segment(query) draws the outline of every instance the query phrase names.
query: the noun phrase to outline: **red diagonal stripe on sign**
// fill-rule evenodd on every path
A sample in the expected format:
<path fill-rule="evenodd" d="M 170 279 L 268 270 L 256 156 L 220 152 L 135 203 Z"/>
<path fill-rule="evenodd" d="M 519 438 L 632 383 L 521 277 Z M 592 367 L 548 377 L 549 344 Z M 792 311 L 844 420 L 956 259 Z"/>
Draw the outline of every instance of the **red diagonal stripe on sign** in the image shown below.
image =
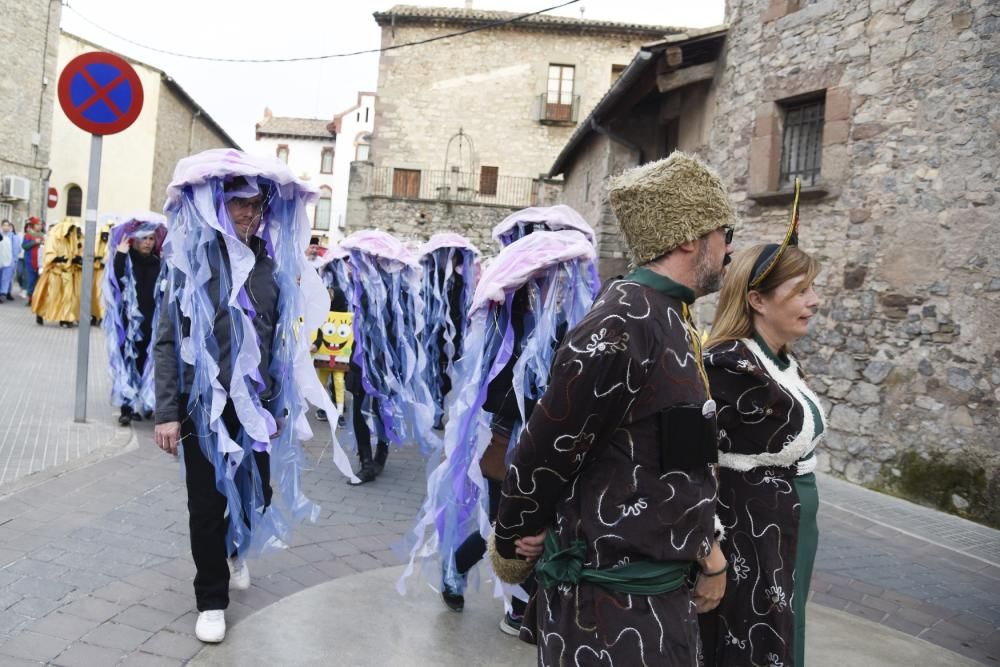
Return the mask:
<path fill-rule="evenodd" d="M 94 90 L 94 94 L 78 107 L 78 111 L 82 113 L 91 106 L 99 101 L 103 101 L 117 117 L 123 116 L 123 112 L 116 106 L 108 96 L 108 93 L 120 84 L 125 80 L 125 74 L 121 73 L 109 83 L 103 87 L 99 85 L 85 68 L 80 68 L 79 73 Z"/>

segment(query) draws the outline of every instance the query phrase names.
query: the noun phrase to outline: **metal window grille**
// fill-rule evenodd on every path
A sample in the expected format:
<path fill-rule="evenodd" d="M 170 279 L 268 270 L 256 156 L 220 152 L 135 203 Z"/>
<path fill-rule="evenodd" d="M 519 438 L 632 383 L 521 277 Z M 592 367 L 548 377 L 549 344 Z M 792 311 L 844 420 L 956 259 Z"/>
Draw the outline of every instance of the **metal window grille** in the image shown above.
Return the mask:
<path fill-rule="evenodd" d="M 779 181 L 779 189 L 792 188 L 796 177 L 800 178 L 803 185 L 807 186 L 816 185 L 819 180 L 821 168 L 823 124 L 824 123 L 825 101 L 822 99 L 784 104 L 784 121 Z"/>

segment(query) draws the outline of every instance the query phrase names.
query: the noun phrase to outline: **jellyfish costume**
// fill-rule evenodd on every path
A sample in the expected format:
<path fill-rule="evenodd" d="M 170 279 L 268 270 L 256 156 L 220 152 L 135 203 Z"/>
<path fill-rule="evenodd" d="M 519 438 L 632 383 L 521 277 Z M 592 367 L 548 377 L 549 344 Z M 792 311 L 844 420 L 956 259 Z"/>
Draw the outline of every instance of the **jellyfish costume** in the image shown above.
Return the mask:
<path fill-rule="evenodd" d="M 480 253 L 477 248 L 462 236 L 452 233 L 438 233 L 420 248 L 423 277 L 422 296 L 424 304 L 424 325 L 422 340 L 427 357 L 426 373 L 427 383 L 431 391 L 435 409 L 434 420 L 435 428 L 439 428 L 444 414 L 444 397 L 455 384 L 454 363 L 464 338 L 469 308 L 475 291 Z"/>
<path fill-rule="evenodd" d="M 505 247 L 535 231 L 543 230 L 554 231 L 569 229 L 578 231 L 586 237 L 592 245 L 596 245 L 596 236 L 592 228 L 577 211 L 566 205 L 558 205 L 549 207 L 532 207 L 515 212 L 496 225 L 492 231 L 492 236 L 501 246 Z"/>
<path fill-rule="evenodd" d="M 433 433 L 434 406 L 426 379 L 426 356 L 418 339 L 424 325 L 419 258 L 389 233 L 373 230 L 358 231 L 342 240 L 339 247 L 348 252 L 351 274 L 349 295 L 353 313 L 354 340 L 352 361 L 361 371 L 361 381 L 365 394 L 361 408 L 370 431 L 397 446 L 416 442 L 425 456 L 440 449 L 440 437 Z M 377 402 L 378 415 L 374 410 Z"/>
<path fill-rule="evenodd" d="M 277 159 L 252 156 L 230 149 L 212 149 L 179 161 L 167 191 L 168 231 L 162 255 L 168 271 L 168 292 L 161 307 L 160 344 L 167 330 L 175 343 L 168 353 L 157 347 L 158 361 L 174 353 L 179 394 L 189 399 L 178 411 L 192 421 L 196 442 L 184 442 L 181 446 L 198 446 L 214 468 L 216 487 L 226 500 L 228 510 L 227 551 L 240 557 L 284 546 L 294 523 L 318 518 L 319 508 L 301 491 L 300 478 L 305 459 L 300 441 L 313 437 L 307 418 L 307 402 L 335 415 L 339 413 L 318 381 L 309 352 L 310 336 L 327 317 L 329 300 L 319 276 L 304 255 L 311 231 L 306 206 L 318 196 L 314 187 L 295 178 L 289 167 Z M 229 199 L 259 196 L 263 196 L 256 246 L 270 258 L 277 295 L 274 313 L 257 315 L 249 294 L 252 273 L 259 259 L 254 250 L 239 239 L 225 205 Z M 273 388 L 267 409 L 259 396 L 266 386 L 260 370 L 262 344 L 253 319 L 272 315 L 273 333 L 268 370 Z M 350 464 L 331 427 L 332 461 L 346 476 L 352 476 Z M 272 497 L 267 498 L 254 452 L 268 452 Z M 222 417 L 227 407 L 234 411 L 240 427 L 234 437 Z M 238 190 L 226 191 L 225 182 L 243 180 Z M 228 314 L 228 330 L 219 330 L 216 321 Z M 230 381 L 226 387 L 219 367 L 230 369 Z M 220 350 L 228 347 L 228 358 L 220 358 Z"/>
<path fill-rule="evenodd" d="M 576 230 L 564 229 L 560 231 L 534 231 L 505 247 L 485 268 L 474 295 L 461 356 L 456 364 L 456 375 L 462 379 L 450 404 L 444 439 L 443 461 L 429 474 L 427 496 L 410 536 L 410 560 L 396 587 L 403 594 L 406 582 L 418 561 L 428 581 L 444 581 L 452 590 L 463 590 L 466 578 L 455 567 L 455 549 L 475 530 L 485 538 L 490 532 L 487 485 L 479 464 L 490 440 L 490 415 L 483 409 L 490 382 L 505 368 L 514 353 L 514 294 L 526 289 L 529 309 L 521 336 L 521 353 L 513 368 L 513 387 L 521 419 L 510 439 L 507 450 L 508 460 L 525 418 L 525 400 L 537 400 L 544 393 L 559 334 L 578 323 L 588 311 L 599 288 L 595 266 L 596 250 L 588 237 Z"/>
<path fill-rule="evenodd" d="M 326 288 L 340 288 L 346 295 L 349 291 L 350 277 L 348 262 L 349 253 L 338 245 L 334 245 L 328 249 L 324 255 L 316 262 L 316 268 Z"/>
<path fill-rule="evenodd" d="M 153 292 L 154 308 L 150 322 L 140 310 L 140 288 L 135 276 L 132 253 L 126 253 L 124 259 L 125 269 L 120 281 L 114 269 L 104 271 L 101 288 L 104 316 L 101 321 L 108 360 L 108 369 L 111 381 L 111 401 L 114 406 L 127 408 L 136 413 L 149 413 L 155 408 L 154 365 L 152 359 L 152 350 L 155 338 L 151 333 L 156 331 L 164 281 L 158 278 Z M 160 256 L 166 234 L 166 218 L 161 214 L 146 211 L 133 214 L 111 228 L 109 234 L 107 258 L 100 258 L 113 267 L 118 245 L 124 239 L 137 239 L 152 236 L 155 240 L 154 255 Z M 160 278 L 164 275 L 164 264 L 160 262 Z"/>

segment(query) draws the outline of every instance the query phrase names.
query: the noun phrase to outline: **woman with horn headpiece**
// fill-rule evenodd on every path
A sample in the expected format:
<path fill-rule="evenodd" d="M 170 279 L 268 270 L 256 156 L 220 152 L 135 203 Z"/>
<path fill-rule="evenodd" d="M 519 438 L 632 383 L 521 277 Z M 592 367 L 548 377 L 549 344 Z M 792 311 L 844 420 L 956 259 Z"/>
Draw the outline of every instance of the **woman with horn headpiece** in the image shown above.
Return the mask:
<path fill-rule="evenodd" d="M 706 665 L 777 665 L 801 667 L 804 663 L 805 608 L 817 545 L 816 446 L 827 426 L 819 399 L 809 388 L 789 345 L 805 335 L 820 303 L 812 284 L 821 269 L 817 260 L 798 248 L 798 186 L 790 225 L 782 244 L 758 244 L 738 254 L 728 271 L 722 287 L 716 320 L 706 347 L 705 366 L 718 411 L 719 441 L 719 496 L 717 512 L 727 535 L 721 547 L 729 563 L 725 595 L 717 608 L 699 617 Z"/>

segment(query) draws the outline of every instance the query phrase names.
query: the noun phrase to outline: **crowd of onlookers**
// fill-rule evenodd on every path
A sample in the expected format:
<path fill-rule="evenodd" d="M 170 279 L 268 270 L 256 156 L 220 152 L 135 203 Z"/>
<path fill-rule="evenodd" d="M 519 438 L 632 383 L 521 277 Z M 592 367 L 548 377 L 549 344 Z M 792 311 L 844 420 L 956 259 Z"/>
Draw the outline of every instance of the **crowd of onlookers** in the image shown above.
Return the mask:
<path fill-rule="evenodd" d="M 29 305 L 34 286 L 37 281 L 42 263 L 45 232 L 45 225 L 37 217 L 31 217 L 24 222 L 21 233 L 17 232 L 14 225 L 6 219 L 0 223 L 0 303 L 14 301 L 13 288 L 15 284 L 21 288 L 23 297 L 28 300 Z"/>

